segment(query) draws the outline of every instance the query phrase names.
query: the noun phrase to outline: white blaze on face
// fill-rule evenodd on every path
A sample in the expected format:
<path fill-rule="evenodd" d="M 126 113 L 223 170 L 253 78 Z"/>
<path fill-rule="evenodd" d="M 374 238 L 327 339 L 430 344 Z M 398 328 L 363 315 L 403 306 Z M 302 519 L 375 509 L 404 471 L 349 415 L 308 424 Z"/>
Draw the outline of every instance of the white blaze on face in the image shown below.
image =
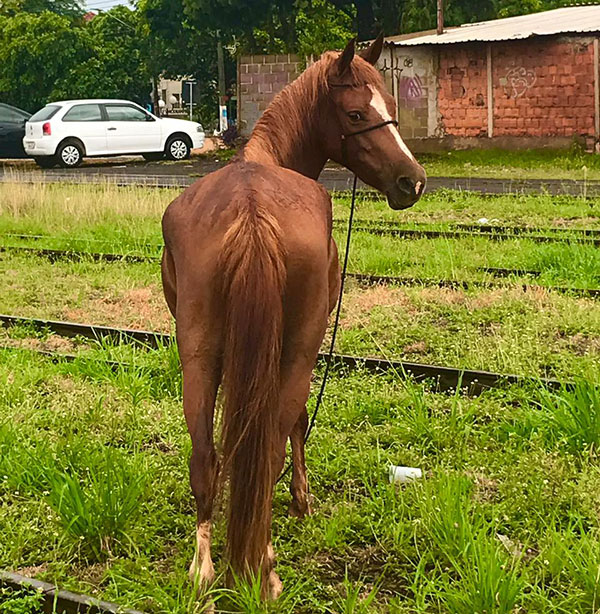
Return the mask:
<path fill-rule="evenodd" d="M 377 88 L 369 84 L 368 86 L 372 93 L 372 97 L 370 103 L 371 107 L 380 115 L 383 121 L 389 121 L 393 119 L 390 115 L 384 100 L 381 94 Z M 391 124 L 385 127 L 391 131 L 401 150 L 409 159 L 416 162 L 416 161 L 412 153 L 402 139 L 396 127 Z"/>

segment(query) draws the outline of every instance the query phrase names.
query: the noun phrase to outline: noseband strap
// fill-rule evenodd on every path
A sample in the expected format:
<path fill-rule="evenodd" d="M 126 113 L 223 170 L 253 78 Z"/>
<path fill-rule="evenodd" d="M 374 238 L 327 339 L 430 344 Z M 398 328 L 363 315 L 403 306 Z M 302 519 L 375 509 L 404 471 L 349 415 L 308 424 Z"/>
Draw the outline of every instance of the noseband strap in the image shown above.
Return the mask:
<path fill-rule="evenodd" d="M 399 123 L 395 120 L 389 120 L 365 128 L 357 131 L 346 134 L 342 134 L 341 138 L 344 140 L 349 137 L 354 136 L 368 132 L 378 129 L 387 125 L 393 124 L 397 127 Z"/>

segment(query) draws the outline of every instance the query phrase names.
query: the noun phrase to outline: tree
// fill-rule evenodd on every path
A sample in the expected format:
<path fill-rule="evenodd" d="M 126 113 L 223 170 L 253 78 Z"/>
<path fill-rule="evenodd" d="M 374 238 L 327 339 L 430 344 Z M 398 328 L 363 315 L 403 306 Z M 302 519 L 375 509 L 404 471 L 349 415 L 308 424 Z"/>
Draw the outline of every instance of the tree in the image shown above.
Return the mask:
<path fill-rule="evenodd" d="M 124 6 L 116 6 L 110 10 L 99 14 L 85 26 L 87 48 L 85 59 L 70 67 L 65 76 L 57 82 L 52 94 L 56 98 L 123 98 L 143 103 L 149 100 L 151 81 L 142 41 L 139 35 L 140 15 Z"/>
<path fill-rule="evenodd" d="M 23 12 L 11 17 L 5 16 L 0 17 L 0 92 L 3 100 L 18 107 L 34 112 L 48 101 L 56 83 L 63 79 L 71 67 L 86 58 L 89 48 L 89 41 L 82 27 L 74 26 L 68 18 L 47 11 L 37 14 Z"/>
<path fill-rule="evenodd" d="M 141 25 L 140 36 L 144 41 L 150 71 L 155 77 L 162 76 L 169 78 L 193 77 L 197 83 L 194 89 L 194 99 L 200 121 L 206 125 L 214 125 L 218 117 L 217 58 L 217 49 L 218 33 L 210 28 L 207 23 L 195 25 L 187 14 L 183 0 L 140 0 L 138 4 Z M 232 48 L 225 46 L 225 61 L 226 91 L 235 84 L 237 76 L 236 62 L 231 52 Z M 225 39 L 225 43 L 232 42 L 230 38 Z"/>
<path fill-rule="evenodd" d="M 352 11 L 346 12 L 336 8 L 327 0 L 313 0 L 311 5 L 300 11 L 296 20 L 297 34 L 297 43 L 295 51 L 304 56 L 314 55 L 318 56 L 326 50 L 342 49 L 353 35 L 353 21 L 354 15 Z"/>
<path fill-rule="evenodd" d="M 34 13 L 38 14 L 45 11 L 49 11 L 59 15 L 74 18 L 81 17 L 84 12 L 80 3 L 78 0 L 2 0 L 0 3 L 0 15 L 13 16 L 22 12 Z"/>
<path fill-rule="evenodd" d="M 446 26 L 455 26 L 465 23 L 481 21 L 496 18 L 497 10 L 493 0 L 444 0 L 444 22 Z M 412 32 L 436 28 L 437 16 L 436 12 L 437 0 L 406 0 L 405 8 L 402 17 L 402 32 Z"/>

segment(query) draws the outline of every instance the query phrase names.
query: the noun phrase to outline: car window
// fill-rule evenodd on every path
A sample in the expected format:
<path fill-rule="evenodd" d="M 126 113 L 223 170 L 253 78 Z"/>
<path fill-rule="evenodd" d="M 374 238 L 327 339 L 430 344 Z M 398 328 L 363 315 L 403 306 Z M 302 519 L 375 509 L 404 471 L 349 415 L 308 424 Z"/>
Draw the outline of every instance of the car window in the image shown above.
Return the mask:
<path fill-rule="evenodd" d="M 106 105 L 105 107 L 109 121 L 146 121 L 147 115 L 144 111 L 135 107 L 127 105 Z"/>
<path fill-rule="evenodd" d="M 31 122 L 45 121 L 51 119 L 61 107 L 58 105 L 48 105 L 43 108 L 34 114 L 28 121 Z"/>
<path fill-rule="evenodd" d="M 102 121 L 102 115 L 100 107 L 98 104 L 84 104 L 73 106 L 65 115 L 62 120 L 63 121 L 71 122 L 92 121 Z"/>
<path fill-rule="evenodd" d="M 0 121 L 10 123 L 21 123 L 28 117 L 25 113 L 13 108 L 4 105 L 0 105 Z"/>

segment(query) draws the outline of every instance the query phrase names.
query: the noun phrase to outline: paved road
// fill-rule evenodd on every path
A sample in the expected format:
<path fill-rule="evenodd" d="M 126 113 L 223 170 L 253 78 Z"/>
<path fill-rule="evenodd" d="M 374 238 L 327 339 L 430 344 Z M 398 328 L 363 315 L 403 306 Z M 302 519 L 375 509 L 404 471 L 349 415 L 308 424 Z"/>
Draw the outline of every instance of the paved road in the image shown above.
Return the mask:
<path fill-rule="evenodd" d="M 80 168 L 68 170 L 63 169 L 39 170 L 30 160 L 5 163 L 0 167 L 0 181 L 12 180 L 33 181 L 84 182 L 113 181 L 119 184 L 138 184 L 169 187 L 188 186 L 200 177 L 221 167 L 223 163 L 213 159 L 194 159 L 180 163 L 158 162 L 145 162 L 135 157 L 87 161 Z M 428 191 L 448 189 L 479 192 L 489 194 L 532 193 L 546 192 L 553 195 L 566 194 L 578 196 L 600 197 L 600 181 L 587 181 L 556 179 L 537 179 L 521 180 L 477 178 L 429 177 L 427 187 Z M 338 191 L 352 189 L 352 174 L 344 168 L 329 166 L 324 169 L 319 179 L 329 190 Z M 362 188 L 368 187 L 359 182 Z"/>

